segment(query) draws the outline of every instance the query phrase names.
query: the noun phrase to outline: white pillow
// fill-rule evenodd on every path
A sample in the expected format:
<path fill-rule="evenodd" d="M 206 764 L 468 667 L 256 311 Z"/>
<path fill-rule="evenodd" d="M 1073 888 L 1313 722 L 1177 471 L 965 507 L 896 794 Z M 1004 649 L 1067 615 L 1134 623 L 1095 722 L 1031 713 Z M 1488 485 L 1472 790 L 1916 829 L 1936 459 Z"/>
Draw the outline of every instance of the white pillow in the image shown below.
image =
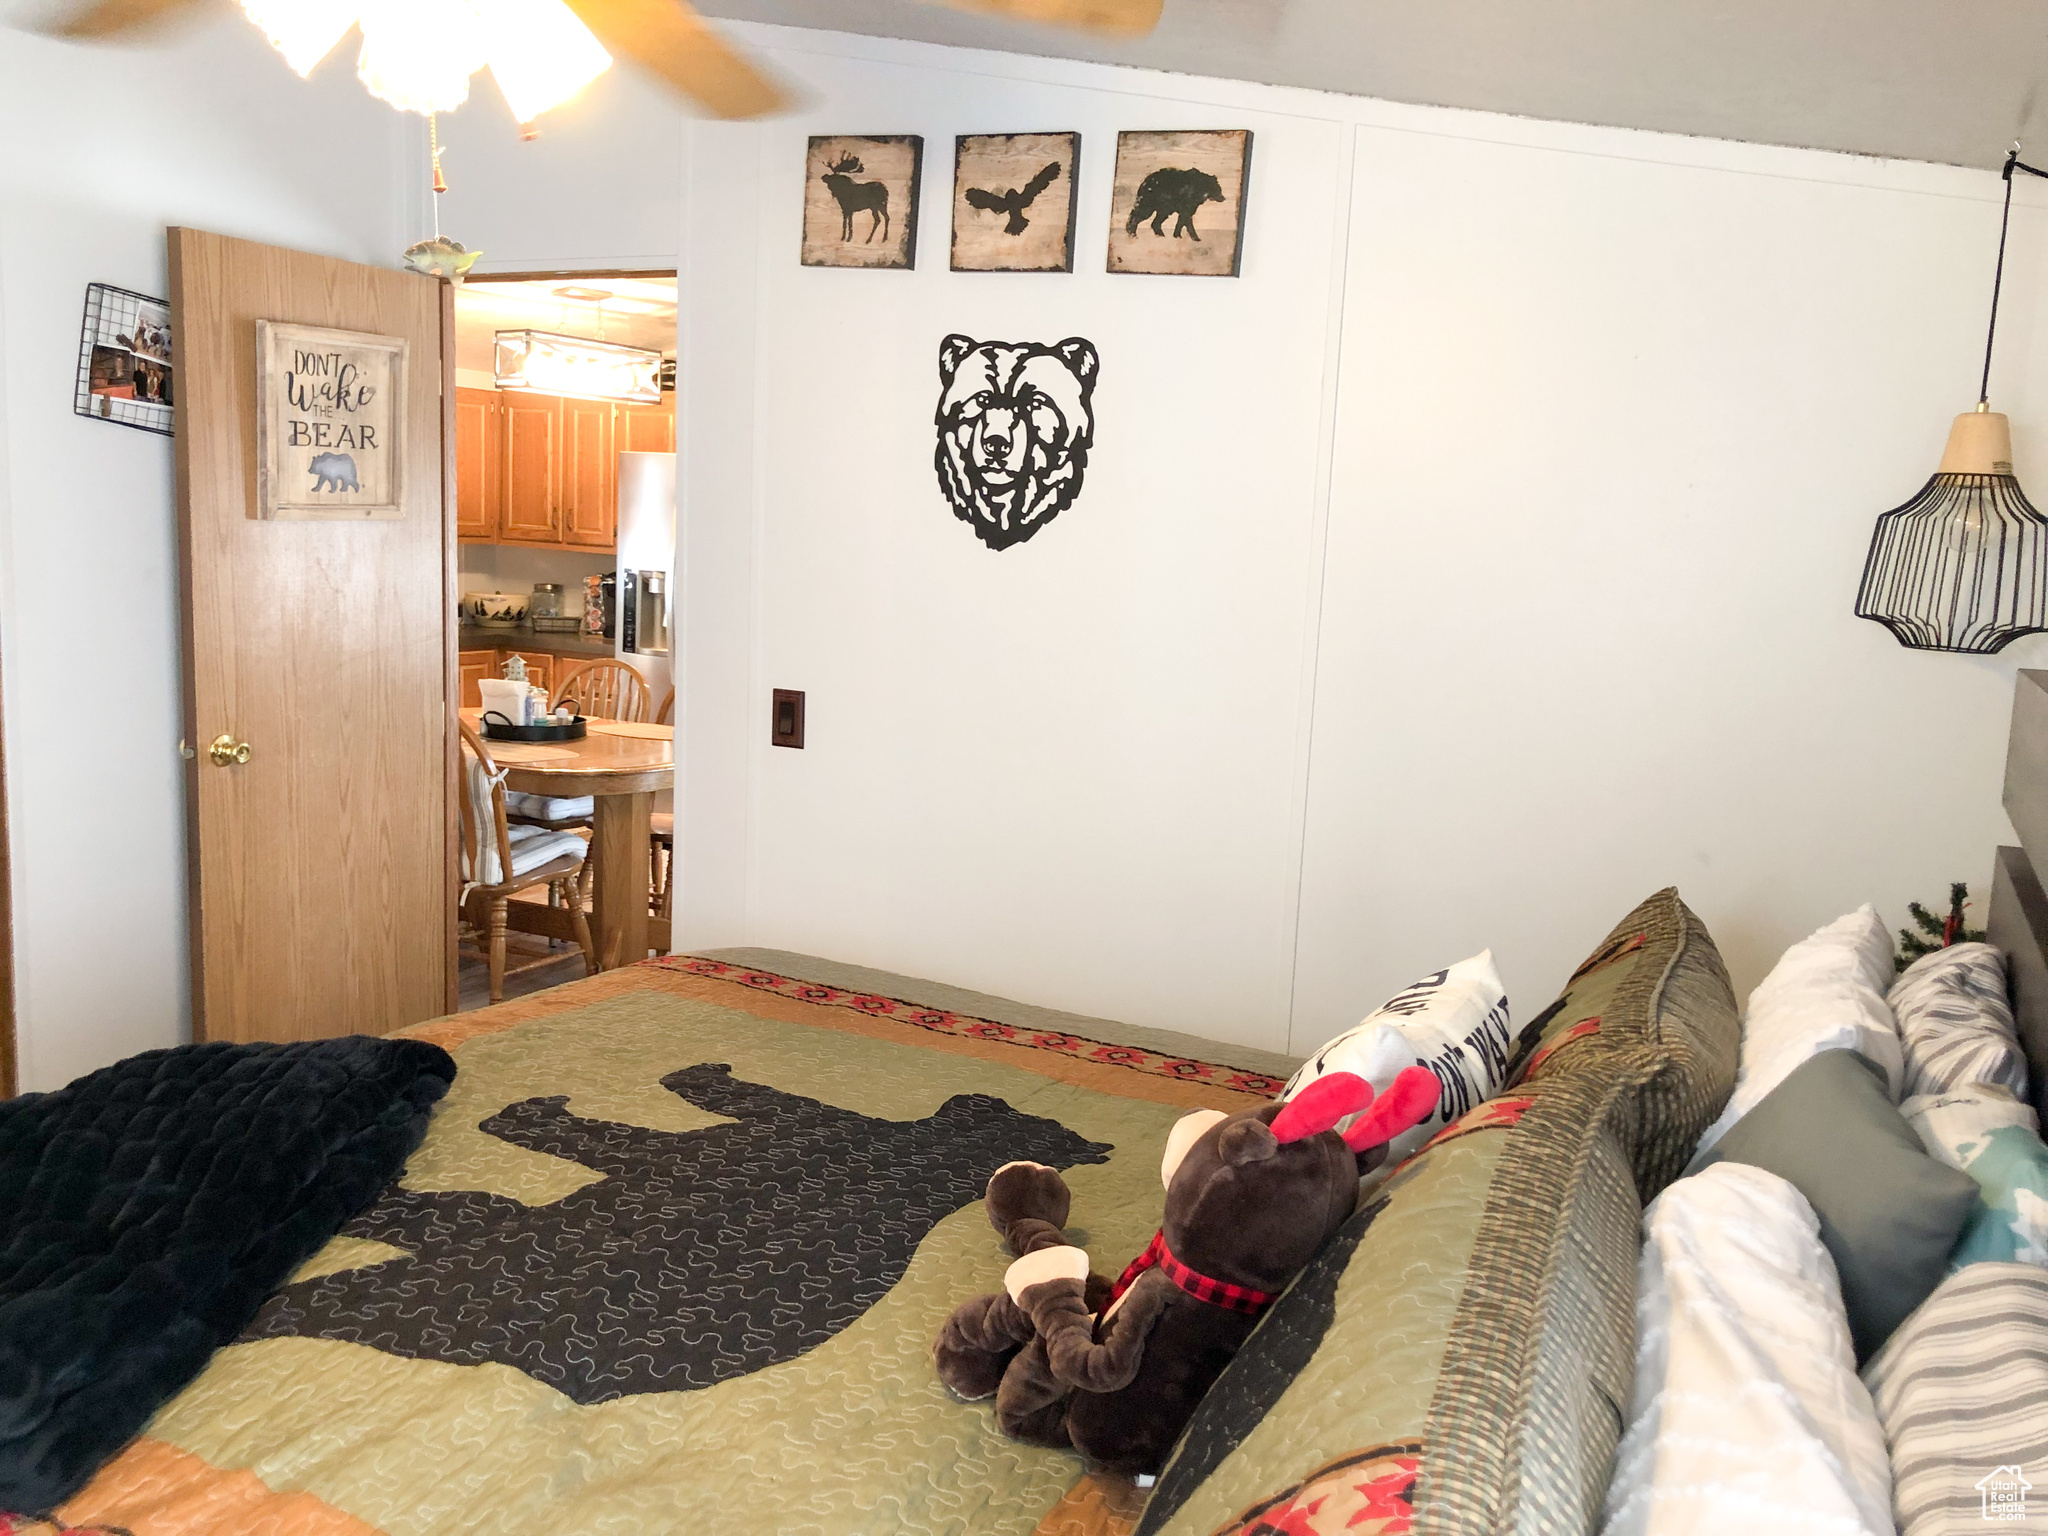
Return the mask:
<path fill-rule="evenodd" d="M 1602 1536 L 1891 1536 L 1891 1474 L 1884 1436 L 1869 1393 L 1858 1378 L 1838 1278 L 1809 1203 L 1787 1181 L 1761 1169 L 1729 1161 L 1672 1184 L 1645 1212 L 1638 1301 L 1638 1346 L 1635 1384 L 1603 1517 Z"/>
<path fill-rule="evenodd" d="M 1903 1061 L 1898 1026 L 1885 997 L 1894 970 L 1891 933 L 1868 903 L 1792 946 L 1750 995 L 1744 1016 L 1737 1083 L 1724 1112 L 1702 1137 L 1692 1166 L 1741 1118 L 1803 1062 L 1828 1049 L 1855 1049 L 1883 1072 L 1893 1102 L 1901 1095 Z"/>
<path fill-rule="evenodd" d="M 1433 1071 L 1442 1086 L 1437 1106 L 1422 1122 L 1393 1140 L 1382 1168 L 1389 1171 L 1441 1129 L 1498 1092 L 1505 1079 L 1510 1037 L 1508 1001 L 1489 949 L 1445 970 L 1425 976 L 1401 991 L 1356 1026 L 1326 1043 L 1300 1067 L 1280 1094 L 1283 1102 L 1326 1073 L 1352 1071 L 1383 1092 L 1402 1069 L 1419 1064 Z M 1339 1124 L 1347 1129 L 1354 1116 Z"/>

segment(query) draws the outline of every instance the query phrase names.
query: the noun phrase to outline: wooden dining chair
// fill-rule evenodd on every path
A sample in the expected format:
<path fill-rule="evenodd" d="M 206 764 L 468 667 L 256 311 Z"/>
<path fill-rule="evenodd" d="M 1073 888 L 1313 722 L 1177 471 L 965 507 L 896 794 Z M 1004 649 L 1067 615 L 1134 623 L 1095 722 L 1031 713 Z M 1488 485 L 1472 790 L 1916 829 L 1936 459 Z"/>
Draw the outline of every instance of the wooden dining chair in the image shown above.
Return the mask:
<path fill-rule="evenodd" d="M 584 913 L 580 878 L 586 861 L 587 844 L 576 832 L 513 824 L 508 817 L 502 776 L 482 739 L 466 720 L 458 719 L 463 751 L 463 772 L 459 778 L 463 876 L 462 911 L 476 934 L 490 973 L 490 1002 L 501 1002 L 507 967 L 507 908 L 513 895 L 543 884 L 549 887 L 551 904 L 566 908 L 589 975 L 597 970 L 595 951 Z M 555 961 L 557 955 L 545 954 L 513 968 L 513 974 Z"/>
<path fill-rule="evenodd" d="M 557 709 L 565 700 L 573 702 L 582 716 L 646 724 L 649 718 L 650 698 L 645 679 L 633 666 L 615 659 L 599 659 L 578 667 L 557 683 L 552 702 Z"/>
<path fill-rule="evenodd" d="M 644 722 L 649 692 L 641 675 L 627 663 L 601 658 L 574 669 L 563 678 L 550 700 L 552 708 L 571 701 L 583 717 Z M 512 822 L 555 830 L 593 827 L 594 808 L 591 796 L 557 798 L 514 792 L 507 799 Z"/>
<path fill-rule="evenodd" d="M 674 813 L 657 811 L 652 814 L 650 825 L 650 909 L 653 914 L 667 919 L 672 917 L 672 886 L 674 851 Z M 655 723 L 673 726 L 676 689 L 670 688 L 655 715 Z"/>
<path fill-rule="evenodd" d="M 613 659 L 596 659 L 577 667 L 560 680 L 550 700 L 552 708 L 571 701 L 580 716 L 640 723 L 646 722 L 650 695 L 642 675 L 632 665 Z M 508 810 L 512 823 L 553 831 L 594 829 L 594 800 L 589 796 L 554 798 L 515 792 L 508 797 Z M 586 870 L 582 888 L 587 899 L 592 887 L 594 871 Z"/>

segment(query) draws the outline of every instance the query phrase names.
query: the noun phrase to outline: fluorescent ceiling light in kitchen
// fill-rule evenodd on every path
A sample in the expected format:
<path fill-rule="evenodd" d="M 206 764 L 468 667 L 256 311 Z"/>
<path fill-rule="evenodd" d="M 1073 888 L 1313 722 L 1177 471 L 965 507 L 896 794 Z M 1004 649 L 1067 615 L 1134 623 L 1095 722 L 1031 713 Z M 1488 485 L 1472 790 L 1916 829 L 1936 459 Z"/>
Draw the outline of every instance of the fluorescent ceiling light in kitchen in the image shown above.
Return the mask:
<path fill-rule="evenodd" d="M 662 360 L 659 352 L 537 330 L 507 330 L 495 332 L 495 371 L 498 388 L 546 394 L 658 404 L 661 398 L 659 375 Z"/>

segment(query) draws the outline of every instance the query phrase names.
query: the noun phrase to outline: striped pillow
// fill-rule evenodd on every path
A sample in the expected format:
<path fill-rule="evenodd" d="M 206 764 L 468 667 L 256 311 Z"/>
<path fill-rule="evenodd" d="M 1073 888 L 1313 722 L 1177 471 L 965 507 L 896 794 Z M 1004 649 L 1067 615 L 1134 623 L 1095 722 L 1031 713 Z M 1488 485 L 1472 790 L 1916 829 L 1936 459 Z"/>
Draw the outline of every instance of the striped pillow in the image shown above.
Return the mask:
<path fill-rule="evenodd" d="M 2008 1089 L 2017 1100 L 2028 1100 L 2027 1070 L 2007 998 L 2004 955 L 1986 943 L 1966 943 L 1935 951 L 1912 964 L 1891 988 L 1888 999 L 1898 1022 L 1905 1056 L 1903 1098 L 1952 1092 L 1972 1084 L 1991 1084 Z"/>
<path fill-rule="evenodd" d="M 2016 1469 L 2048 1488 L 2048 1300 L 2048 1272 L 2031 1264 L 1975 1263 L 1951 1275 L 1894 1335 L 1863 1370 L 1889 1444 L 1893 1463 L 1894 1511 L 1902 1536 L 1953 1536 L 1984 1532 L 1989 1481 Z"/>

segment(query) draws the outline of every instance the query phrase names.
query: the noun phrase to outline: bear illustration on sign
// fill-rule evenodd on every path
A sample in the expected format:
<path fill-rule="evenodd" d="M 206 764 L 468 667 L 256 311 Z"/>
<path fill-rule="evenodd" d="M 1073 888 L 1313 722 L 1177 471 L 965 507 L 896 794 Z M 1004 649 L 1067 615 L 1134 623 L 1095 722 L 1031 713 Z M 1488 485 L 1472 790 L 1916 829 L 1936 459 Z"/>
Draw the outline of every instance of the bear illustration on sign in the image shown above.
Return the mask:
<path fill-rule="evenodd" d="M 1222 203 L 1225 199 L 1218 177 L 1197 169 L 1166 168 L 1151 172 L 1140 185 L 1126 225 L 1126 235 L 1135 236 L 1141 223 L 1150 221 L 1153 235 L 1165 235 L 1164 222 L 1170 215 L 1177 219 L 1171 237 L 1178 239 L 1184 234 L 1195 240 L 1201 240 L 1193 224 L 1194 216 L 1203 205 L 1211 202 Z"/>
<path fill-rule="evenodd" d="M 341 453 L 319 453 L 310 460 L 309 471 L 315 478 L 314 491 L 360 491 L 357 466 L 352 455 Z"/>
<path fill-rule="evenodd" d="M 1094 344 L 1076 336 L 1051 345 L 981 341 L 957 333 L 944 338 L 939 353 L 941 393 L 936 415 L 938 439 L 935 461 L 939 482 L 956 515 L 992 550 L 1001 550 L 1028 539 L 1078 497 L 1093 439 L 1092 394 L 1100 367 Z"/>

